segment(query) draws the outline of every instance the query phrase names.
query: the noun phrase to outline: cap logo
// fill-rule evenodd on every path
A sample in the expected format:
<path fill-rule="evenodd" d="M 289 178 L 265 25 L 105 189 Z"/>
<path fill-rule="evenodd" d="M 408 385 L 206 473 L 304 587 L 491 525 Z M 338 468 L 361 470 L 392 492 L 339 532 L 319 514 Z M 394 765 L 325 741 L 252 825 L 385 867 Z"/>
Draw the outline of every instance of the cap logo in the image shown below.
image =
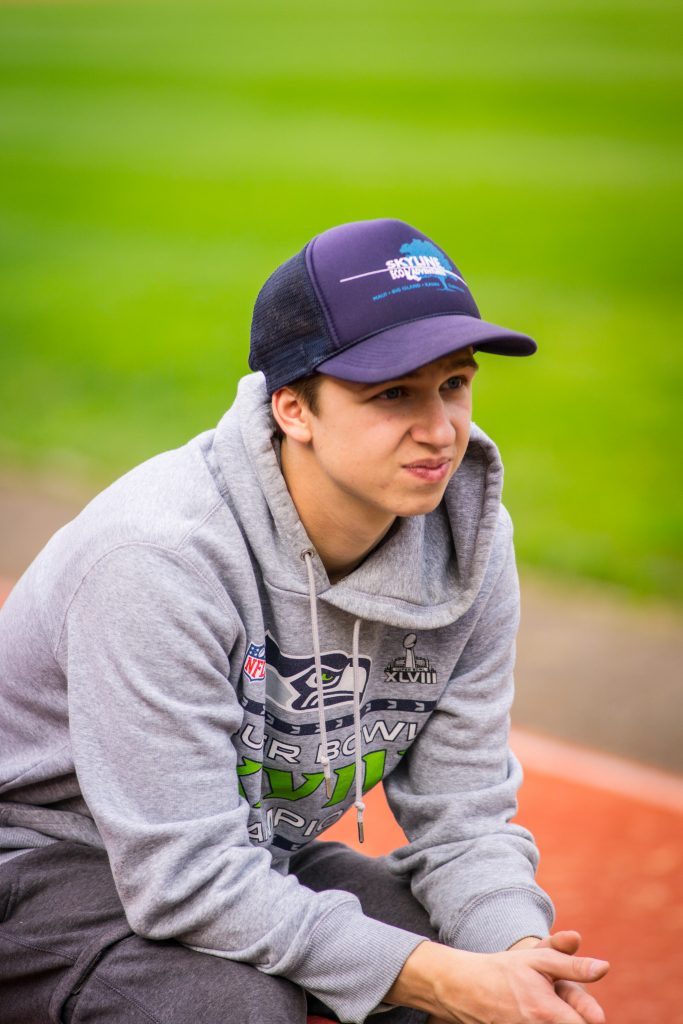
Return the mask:
<path fill-rule="evenodd" d="M 457 281 L 466 287 L 464 279 L 451 269 L 452 265 L 443 252 L 432 243 L 421 239 L 415 239 L 400 246 L 400 256 L 386 260 L 385 267 L 340 279 L 341 284 L 367 277 L 388 273 L 392 280 L 406 280 L 421 285 L 425 278 L 435 278 L 439 280 L 426 282 L 432 286 L 436 284 L 447 290 L 466 291 L 455 282 Z M 382 293 L 374 298 L 384 298 L 388 293 Z"/>

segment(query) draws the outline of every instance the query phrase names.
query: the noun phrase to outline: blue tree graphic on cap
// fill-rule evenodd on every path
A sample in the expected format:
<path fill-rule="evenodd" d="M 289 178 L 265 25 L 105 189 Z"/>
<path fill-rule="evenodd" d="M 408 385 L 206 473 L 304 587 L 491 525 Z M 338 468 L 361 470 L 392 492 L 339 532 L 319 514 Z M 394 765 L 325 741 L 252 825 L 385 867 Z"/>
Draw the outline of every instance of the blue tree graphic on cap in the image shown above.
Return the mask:
<path fill-rule="evenodd" d="M 407 256 L 426 256 L 435 257 L 447 269 L 453 269 L 453 265 L 445 253 L 430 241 L 421 239 L 415 239 L 400 246 L 400 254 Z M 452 290 L 465 291 L 448 274 L 430 274 L 422 271 L 420 277 L 436 277 L 444 290 Z"/>

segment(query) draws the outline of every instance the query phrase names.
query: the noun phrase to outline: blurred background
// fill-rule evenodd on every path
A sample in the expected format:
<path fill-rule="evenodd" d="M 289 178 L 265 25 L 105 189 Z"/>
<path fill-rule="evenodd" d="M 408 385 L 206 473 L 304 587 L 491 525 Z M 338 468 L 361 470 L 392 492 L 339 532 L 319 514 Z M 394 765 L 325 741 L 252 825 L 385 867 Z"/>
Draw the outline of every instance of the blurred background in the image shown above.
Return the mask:
<path fill-rule="evenodd" d="M 485 0 L 427 5 L 401 0 L 158 2 L 0 2 L 0 573 L 10 585 L 48 537 L 97 490 L 140 461 L 216 424 L 246 368 L 251 307 L 265 276 L 321 230 L 347 220 L 393 215 L 414 224 L 444 247 L 467 279 L 485 318 L 532 334 L 540 346 L 532 360 L 481 359 L 474 418 L 497 440 L 506 465 L 505 499 L 514 519 L 524 599 L 515 719 L 520 727 L 616 757 L 649 767 L 644 790 L 672 793 L 683 772 L 682 615 L 681 377 L 681 8 L 670 0 Z M 683 864 L 682 818 L 669 797 L 666 838 L 649 838 L 646 849 L 661 851 L 655 866 L 640 863 L 643 914 L 670 922 L 675 897 L 679 946 L 683 930 L 681 890 L 670 889 Z M 620 1024 L 681 1019 L 660 1003 L 674 961 L 660 969 L 642 1004 L 624 989 L 610 989 Z M 624 923 L 622 960 L 636 977 L 632 934 Z M 615 811 L 614 847 L 625 818 Z M 568 847 L 576 840 L 566 820 Z"/>
<path fill-rule="evenodd" d="M 415 224 L 443 245 L 466 276 L 485 317 L 529 332 L 540 341 L 538 358 L 519 362 L 489 358 L 478 382 L 477 418 L 503 448 L 520 561 L 556 573 L 608 581 L 637 594 L 683 597 L 680 467 L 683 433 L 676 425 L 682 374 L 679 285 L 681 219 L 680 7 L 672 2 L 616 0 L 485 0 L 428 7 L 404 0 L 299 1 L 158 3 L 23 3 L 0 8 L 2 83 L 0 457 L 5 464 L 67 474 L 100 484 L 160 449 L 174 446 L 219 419 L 245 369 L 251 307 L 266 274 L 319 231 L 345 220 L 394 215 Z"/>

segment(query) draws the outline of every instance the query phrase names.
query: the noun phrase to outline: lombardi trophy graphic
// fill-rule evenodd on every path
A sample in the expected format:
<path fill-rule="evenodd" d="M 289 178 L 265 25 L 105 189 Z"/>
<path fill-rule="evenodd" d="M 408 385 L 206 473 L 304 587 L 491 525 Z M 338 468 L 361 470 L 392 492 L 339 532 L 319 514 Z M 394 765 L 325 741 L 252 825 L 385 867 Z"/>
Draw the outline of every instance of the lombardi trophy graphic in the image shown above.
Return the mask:
<path fill-rule="evenodd" d="M 409 633 L 403 638 L 404 655 L 394 659 L 385 667 L 385 681 L 407 684 L 435 684 L 437 680 L 437 674 L 429 659 L 414 655 L 418 636 L 414 633 Z"/>

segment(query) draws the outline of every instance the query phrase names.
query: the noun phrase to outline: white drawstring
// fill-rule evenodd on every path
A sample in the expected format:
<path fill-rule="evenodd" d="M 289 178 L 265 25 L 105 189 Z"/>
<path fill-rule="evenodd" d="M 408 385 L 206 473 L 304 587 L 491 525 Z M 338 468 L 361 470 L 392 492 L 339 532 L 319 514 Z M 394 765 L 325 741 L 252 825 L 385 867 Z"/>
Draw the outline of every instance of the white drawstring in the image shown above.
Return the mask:
<path fill-rule="evenodd" d="M 316 685 L 318 700 L 318 714 L 321 739 L 321 759 L 325 781 L 327 798 L 331 799 L 333 790 L 328 752 L 327 730 L 325 718 L 324 699 L 319 634 L 317 615 L 315 581 L 312 562 L 312 552 L 308 548 L 302 552 L 302 557 L 305 562 L 308 574 L 311 624 L 316 674 Z"/>
<path fill-rule="evenodd" d="M 361 620 L 357 618 L 354 622 L 352 648 L 353 672 L 353 701 L 354 711 L 353 715 L 355 743 L 355 805 L 357 816 L 358 837 L 360 843 L 364 843 L 364 833 L 363 816 L 365 805 L 362 798 L 363 794 L 363 762 L 361 752 L 360 694 L 359 647 L 359 635 Z"/>
<path fill-rule="evenodd" d="M 321 737 L 321 753 L 320 760 L 323 768 L 327 797 L 331 799 L 333 790 L 331 776 L 325 715 L 319 631 L 318 625 L 315 580 L 313 569 L 313 552 L 309 549 L 305 549 L 301 556 L 306 565 L 308 577 L 312 636 L 313 641 L 319 725 Z M 353 695 L 353 715 L 355 750 L 355 802 L 359 842 L 364 843 L 364 830 L 363 817 L 365 806 L 363 799 L 363 775 L 362 742 L 360 716 L 360 699 L 359 636 L 361 620 L 356 618 L 353 629 L 352 653 Z"/>

